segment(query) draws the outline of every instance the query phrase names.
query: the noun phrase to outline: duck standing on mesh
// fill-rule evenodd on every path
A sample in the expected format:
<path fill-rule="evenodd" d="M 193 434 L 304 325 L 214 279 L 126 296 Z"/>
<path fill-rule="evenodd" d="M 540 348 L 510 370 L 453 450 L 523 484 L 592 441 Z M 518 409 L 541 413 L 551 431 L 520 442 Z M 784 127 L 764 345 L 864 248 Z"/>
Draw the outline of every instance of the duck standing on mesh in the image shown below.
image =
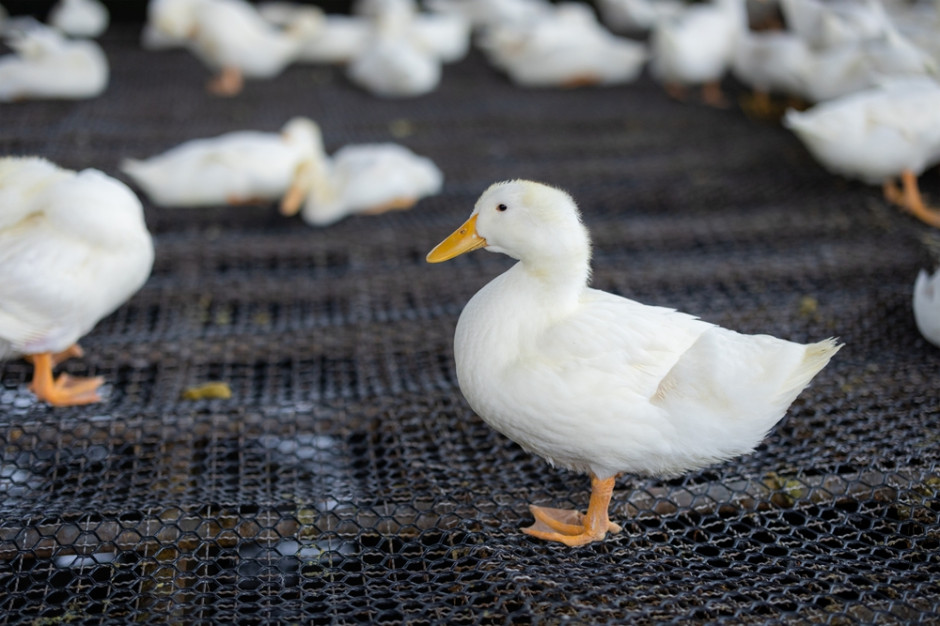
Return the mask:
<path fill-rule="evenodd" d="M 478 248 L 508 254 L 519 262 L 485 286 L 467 304 L 457 323 L 454 348 L 459 385 L 470 406 L 492 427 L 551 464 L 591 475 L 592 489 L 587 513 L 531 506 L 535 524 L 524 531 L 536 537 L 576 546 L 600 540 L 621 528 L 608 519 L 608 508 L 617 475 L 624 473 L 669 477 L 750 452 L 782 417 L 790 404 L 841 347 L 832 339 L 804 345 L 764 335 L 743 335 L 667 308 L 646 305 L 589 287 L 591 242 L 575 202 L 566 192 L 538 183 L 518 180 L 494 184 L 480 197 L 469 219 L 428 254 L 428 262 L 437 263 Z"/>
<path fill-rule="evenodd" d="M 138 290 L 150 275 L 155 252 L 146 226 L 140 201 L 126 185 L 92 168 L 74 173 L 39 157 L 0 157 L 0 360 L 22 355 L 31 359 L 35 370 L 31 388 L 38 398 L 56 406 L 85 404 L 100 401 L 97 390 L 103 382 L 102 377 L 78 378 L 63 374 L 54 380 L 52 370 L 60 361 L 83 354 L 76 342 Z"/>

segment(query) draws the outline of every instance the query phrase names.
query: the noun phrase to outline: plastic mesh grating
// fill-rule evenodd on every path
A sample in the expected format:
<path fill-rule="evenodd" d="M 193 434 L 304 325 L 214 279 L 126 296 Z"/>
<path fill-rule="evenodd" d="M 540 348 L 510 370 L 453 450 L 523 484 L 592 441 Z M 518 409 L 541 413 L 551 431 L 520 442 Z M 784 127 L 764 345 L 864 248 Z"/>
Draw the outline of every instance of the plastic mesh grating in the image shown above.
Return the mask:
<path fill-rule="evenodd" d="M 0 622 L 41 624 L 214 623 L 460 624 L 721 622 L 728 623 L 926 623 L 940 620 L 940 480 L 938 440 L 940 353 L 917 335 L 909 299 L 918 268 L 932 266 L 928 230 L 883 203 L 878 191 L 824 173 L 786 130 L 741 114 L 670 102 L 647 78 L 632 86 L 569 91 L 516 89 L 476 55 L 446 69 L 440 89 L 425 98 L 383 102 L 357 90 L 335 68 L 294 66 L 276 80 L 250 83 L 234 100 L 210 99 L 201 88 L 208 74 L 189 53 L 140 51 L 137 26 L 116 23 L 102 41 L 112 64 L 112 83 L 103 97 L 84 102 L 27 102 L 0 106 L 0 153 L 44 155 L 69 168 L 96 167 L 117 176 L 121 157 L 152 155 L 184 140 L 244 128 L 275 130 L 294 114 L 319 120 L 330 150 L 350 142 L 397 140 L 436 160 L 448 179 L 443 193 L 408 212 L 350 219 L 322 231 L 282 218 L 273 206 L 171 210 L 145 205 L 158 256 L 147 286 L 82 341 L 86 356 L 63 365 L 66 372 L 107 377 L 105 403 L 57 410 L 35 402 L 27 389 L 31 368 L 19 360 L 0 364 Z M 610 513 L 625 529 L 604 542 L 573 550 L 538 542 L 518 531 L 528 521 L 527 502 L 585 507 L 587 478 L 550 468 L 486 427 L 462 402 L 453 369 L 452 334 L 460 309 L 475 291 L 511 261 L 479 252 L 436 267 L 424 264 L 424 253 L 461 222 L 489 182 L 524 176 L 565 187 L 579 200 L 595 239 L 594 285 L 653 304 L 674 306 L 736 329 L 809 341 L 837 334 L 847 345 L 754 454 L 671 481 L 624 477 L 616 489 Z M 184 389 L 214 379 L 230 384 L 232 399 L 184 400 Z M 940 197 L 934 170 L 922 178 L 925 192 Z"/>

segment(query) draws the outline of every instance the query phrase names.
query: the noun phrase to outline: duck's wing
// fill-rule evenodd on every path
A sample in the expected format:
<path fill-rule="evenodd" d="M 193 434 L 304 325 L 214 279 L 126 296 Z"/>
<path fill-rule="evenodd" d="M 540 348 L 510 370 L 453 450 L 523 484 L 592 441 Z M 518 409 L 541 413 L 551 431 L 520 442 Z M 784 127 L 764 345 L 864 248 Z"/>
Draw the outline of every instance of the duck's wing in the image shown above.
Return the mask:
<path fill-rule="evenodd" d="M 711 325 L 692 316 L 669 308 L 646 305 L 602 291 L 590 289 L 585 291 L 577 313 L 552 326 L 539 337 L 538 352 L 561 371 L 562 376 L 601 379 L 608 385 L 614 382 L 640 397 L 651 398 L 662 380 L 678 360 Z"/>

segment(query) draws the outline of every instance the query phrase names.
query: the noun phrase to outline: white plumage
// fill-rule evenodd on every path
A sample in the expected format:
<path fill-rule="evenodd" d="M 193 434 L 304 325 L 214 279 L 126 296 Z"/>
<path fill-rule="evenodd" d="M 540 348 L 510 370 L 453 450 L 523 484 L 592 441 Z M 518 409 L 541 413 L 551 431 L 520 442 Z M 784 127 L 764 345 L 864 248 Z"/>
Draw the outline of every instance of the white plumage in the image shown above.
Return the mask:
<path fill-rule="evenodd" d="M 48 21 L 50 25 L 68 35 L 79 37 L 98 37 L 107 29 L 110 19 L 107 8 L 98 0 L 59 0 L 50 10 Z"/>
<path fill-rule="evenodd" d="M 454 347 L 459 385 L 471 408 L 498 431 L 555 465 L 592 474 L 593 492 L 587 516 L 537 507 L 532 509 L 538 523 L 526 531 L 538 537 L 578 545 L 600 539 L 619 528 L 607 519 L 607 507 L 615 476 L 622 472 L 668 477 L 751 451 L 782 416 L 789 405 L 839 348 L 832 339 L 806 346 L 765 335 L 743 335 L 666 308 L 648 306 L 586 286 L 590 271 L 590 240 L 573 199 L 560 190 L 523 180 L 495 184 L 481 196 L 469 220 L 427 256 L 434 263 L 482 246 L 520 261 L 481 289 L 467 304 L 457 324 Z"/>
<path fill-rule="evenodd" d="M 153 260 L 153 248 L 139 200 L 124 184 L 92 168 L 78 173 L 63 169 L 42 158 L 0 158 L 0 359 L 31 354 L 36 370 L 32 387 L 39 397 L 53 404 L 74 404 L 96 401 L 100 379 L 81 381 L 67 377 L 51 382 L 51 368 L 56 354 L 66 352 L 101 319 L 113 311 L 141 287 L 149 275 Z"/>
<path fill-rule="evenodd" d="M 913 294 L 913 309 L 916 326 L 924 338 L 935 346 L 940 347 L 940 269 L 932 275 L 921 269 L 915 282 Z"/>
<path fill-rule="evenodd" d="M 625 38 L 614 36 L 599 23 L 588 6 L 572 3 L 560 3 L 555 9 L 528 20 L 490 26 L 481 37 L 481 45 L 492 63 L 507 73 L 513 82 L 523 86 L 543 87 L 548 86 L 575 86 L 587 84 L 619 84 L 631 82 L 638 77 L 647 59 L 646 45 Z"/>
<path fill-rule="evenodd" d="M 368 42 L 372 28 L 371 21 L 361 16 L 349 15 L 325 14 L 322 10 L 315 6 L 291 2 L 274 1 L 258 4 L 258 10 L 260 15 L 271 24 L 287 29 L 299 19 L 306 19 L 310 21 L 311 27 L 302 39 L 302 43 L 296 56 L 296 61 L 315 63 L 346 63 L 360 53 Z"/>
<path fill-rule="evenodd" d="M 677 15 L 656 22 L 651 33 L 651 54 L 650 69 L 653 77 L 662 83 L 673 96 L 681 98 L 685 87 L 693 85 L 705 85 L 710 91 L 705 92 L 706 101 L 712 104 L 722 104 L 722 99 L 716 86 L 730 67 L 738 37 L 746 25 L 746 15 L 743 0 L 714 0 L 708 3 L 690 5 Z"/>
<path fill-rule="evenodd" d="M 190 140 L 163 153 L 144 160 L 126 159 L 121 167 L 156 205 L 169 207 L 187 207 L 272 201 L 287 195 L 294 185 L 299 185 L 300 168 L 317 154 L 319 143 L 319 130 L 310 119 L 299 117 L 289 121 L 279 133 L 245 130 L 231 132 L 215 137 Z"/>
<path fill-rule="evenodd" d="M 278 75 L 295 59 L 307 37 L 319 27 L 318 21 L 308 14 L 300 14 L 290 29 L 283 31 L 263 19 L 254 6 L 244 0 L 153 0 L 148 7 L 148 28 L 145 41 L 156 47 L 166 47 L 178 41 L 185 45 L 212 70 L 218 72 L 218 77 L 209 83 L 209 89 L 218 95 L 230 96 L 241 92 L 244 78 L 263 79 Z"/>
<path fill-rule="evenodd" d="M 419 44 L 412 34 L 414 15 L 414 7 L 405 0 L 390 0 L 377 7 L 371 38 L 360 53 L 351 60 L 347 68 L 347 75 L 351 81 L 375 95 L 392 98 L 417 96 L 429 93 L 438 86 L 442 74 L 441 59 L 434 52 Z"/>
<path fill-rule="evenodd" d="M 27 22 L 23 28 L 13 28 L 6 43 L 17 53 L 0 57 L 0 102 L 25 99 L 79 99 L 95 97 L 103 92 L 107 86 L 109 78 L 109 68 L 106 56 L 98 44 L 89 40 L 69 40 L 55 30 L 36 22 Z"/>

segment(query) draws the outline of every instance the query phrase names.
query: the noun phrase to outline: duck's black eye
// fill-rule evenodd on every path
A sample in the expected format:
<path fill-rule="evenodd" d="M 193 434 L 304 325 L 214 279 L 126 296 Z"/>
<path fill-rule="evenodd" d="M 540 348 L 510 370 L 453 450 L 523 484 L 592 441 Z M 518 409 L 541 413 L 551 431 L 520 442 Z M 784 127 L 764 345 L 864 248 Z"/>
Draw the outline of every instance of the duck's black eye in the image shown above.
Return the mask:
<path fill-rule="evenodd" d="M 501 212 L 505 212 L 508 208 L 505 204 L 499 204 L 496 208 L 497 208 L 497 210 Z"/>

